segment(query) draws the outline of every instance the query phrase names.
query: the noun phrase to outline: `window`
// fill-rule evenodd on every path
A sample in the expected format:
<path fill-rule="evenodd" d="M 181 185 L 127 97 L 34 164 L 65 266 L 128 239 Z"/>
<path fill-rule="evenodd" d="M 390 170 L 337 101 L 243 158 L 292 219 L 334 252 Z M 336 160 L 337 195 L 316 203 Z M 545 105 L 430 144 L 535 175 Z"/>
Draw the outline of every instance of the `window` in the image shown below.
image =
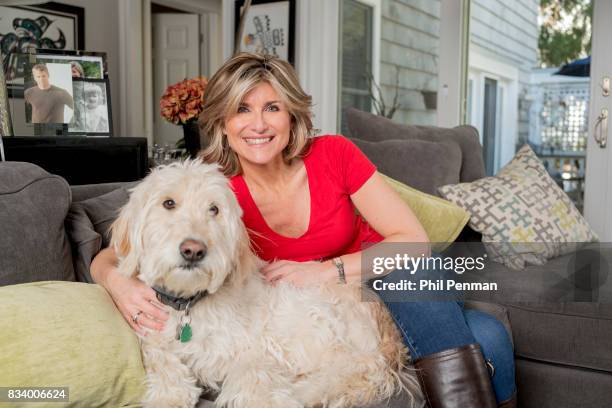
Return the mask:
<path fill-rule="evenodd" d="M 372 62 L 373 58 L 373 7 L 367 5 L 355 0 L 342 0 L 340 12 L 341 29 L 340 34 L 340 47 L 341 51 L 340 62 L 340 86 L 339 109 L 340 127 L 342 134 L 347 134 L 347 126 L 342 114 L 343 110 L 348 107 L 353 107 L 367 112 L 371 111 L 371 103 L 369 85 L 369 77 L 373 72 Z"/>
<path fill-rule="evenodd" d="M 471 77 L 468 80 L 467 94 L 466 101 L 466 123 L 475 126 L 475 122 L 473 118 L 473 111 L 472 106 L 474 99 L 474 81 Z"/>

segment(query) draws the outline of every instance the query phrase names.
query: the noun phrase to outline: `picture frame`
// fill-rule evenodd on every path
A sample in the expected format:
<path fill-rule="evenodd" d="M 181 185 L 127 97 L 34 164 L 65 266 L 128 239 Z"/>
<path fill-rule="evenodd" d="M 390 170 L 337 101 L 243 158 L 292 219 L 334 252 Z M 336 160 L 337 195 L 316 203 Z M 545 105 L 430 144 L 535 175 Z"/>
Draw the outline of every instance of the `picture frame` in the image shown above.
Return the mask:
<path fill-rule="evenodd" d="M 109 137 L 113 136 L 112 109 L 110 87 L 110 82 L 108 78 L 100 79 L 83 79 L 73 78 L 73 84 L 74 88 L 73 93 L 75 101 L 75 121 L 67 126 L 66 136 L 84 136 Z M 95 106 L 89 107 L 91 100 L 90 96 L 94 90 L 99 94 L 98 98 L 95 103 Z"/>
<path fill-rule="evenodd" d="M 106 137 L 113 136 L 112 108 L 111 104 L 110 85 L 107 68 L 106 53 L 88 51 L 38 49 L 26 56 L 24 79 L 24 98 L 11 98 L 13 124 L 18 134 L 25 136 L 87 136 Z M 49 84 L 55 88 L 54 95 L 61 94 L 65 91 L 70 95 L 68 101 L 64 101 L 64 97 L 56 99 L 60 96 L 53 96 L 53 105 L 49 105 L 49 100 L 46 96 L 41 101 L 37 95 L 37 81 L 31 68 L 42 63 L 46 68 Z M 45 110 L 61 101 L 67 105 L 62 114 L 54 111 L 54 115 Z M 86 94 L 94 91 L 95 95 L 87 100 Z M 97 106 L 88 106 L 92 101 Z"/>
<path fill-rule="evenodd" d="M 0 42 L 4 43 L 4 57 L 2 61 L 9 97 L 18 98 L 23 97 L 23 76 L 25 72 L 26 56 L 33 49 L 76 50 L 85 49 L 84 8 L 53 2 L 49 2 L 40 5 L 24 6 L 0 6 Z"/>
<path fill-rule="evenodd" d="M 276 56 L 293 64 L 295 59 L 295 18 L 296 0 L 253 0 L 244 19 L 244 29 L 239 44 L 239 52 L 265 53 Z M 235 35 L 237 35 L 242 7 L 244 6 L 244 0 L 235 0 Z"/>
<path fill-rule="evenodd" d="M 77 77 L 92 79 L 104 79 L 108 77 L 107 54 L 103 52 L 97 52 L 77 50 L 63 50 L 41 49 L 36 49 L 36 59 L 42 62 L 53 62 L 57 63 L 66 61 L 71 62 L 76 62 L 82 71 L 76 76 L 73 69 L 73 77 Z"/>
<path fill-rule="evenodd" d="M 56 63 L 39 59 L 33 54 L 24 79 L 25 120 L 27 124 L 42 125 L 54 125 L 67 124 L 71 122 L 74 110 L 73 95 L 73 84 L 70 64 L 66 62 Z"/>

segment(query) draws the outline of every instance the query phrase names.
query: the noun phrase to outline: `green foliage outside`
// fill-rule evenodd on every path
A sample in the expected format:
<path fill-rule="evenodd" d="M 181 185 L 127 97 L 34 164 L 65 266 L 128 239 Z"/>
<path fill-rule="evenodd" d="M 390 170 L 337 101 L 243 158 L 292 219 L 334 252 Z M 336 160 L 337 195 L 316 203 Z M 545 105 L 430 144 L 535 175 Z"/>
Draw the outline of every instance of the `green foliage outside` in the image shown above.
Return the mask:
<path fill-rule="evenodd" d="M 101 66 L 99 63 L 91 61 L 80 61 L 80 63 L 83 68 L 85 74 L 85 78 L 93 78 L 102 79 L 103 75 L 101 71 Z"/>
<path fill-rule="evenodd" d="M 593 2 L 589 0 L 540 0 L 540 29 L 539 36 L 540 66 L 545 67 L 554 67 L 561 66 L 574 60 L 590 55 L 591 49 L 591 35 Z"/>

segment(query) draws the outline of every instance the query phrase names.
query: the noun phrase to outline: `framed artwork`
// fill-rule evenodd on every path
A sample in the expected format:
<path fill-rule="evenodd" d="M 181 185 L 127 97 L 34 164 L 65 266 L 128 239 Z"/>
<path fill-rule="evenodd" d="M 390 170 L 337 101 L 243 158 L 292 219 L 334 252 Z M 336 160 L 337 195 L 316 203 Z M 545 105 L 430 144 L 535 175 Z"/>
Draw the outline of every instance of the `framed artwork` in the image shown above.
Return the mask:
<path fill-rule="evenodd" d="M 294 64 L 295 20 L 295 0 L 253 0 L 244 18 L 244 28 L 239 44 L 239 51 L 271 54 Z M 239 25 L 242 8 L 245 0 L 237 0 L 235 4 L 235 30 L 236 36 Z"/>
<path fill-rule="evenodd" d="M 0 6 L 0 50 L 3 55 L 2 65 L 4 69 L 8 92 L 10 97 L 23 97 L 24 76 L 28 65 L 27 56 L 34 49 L 71 50 L 85 49 L 84 26 L 84 8 L 52 2 L 31 6 Z"/>

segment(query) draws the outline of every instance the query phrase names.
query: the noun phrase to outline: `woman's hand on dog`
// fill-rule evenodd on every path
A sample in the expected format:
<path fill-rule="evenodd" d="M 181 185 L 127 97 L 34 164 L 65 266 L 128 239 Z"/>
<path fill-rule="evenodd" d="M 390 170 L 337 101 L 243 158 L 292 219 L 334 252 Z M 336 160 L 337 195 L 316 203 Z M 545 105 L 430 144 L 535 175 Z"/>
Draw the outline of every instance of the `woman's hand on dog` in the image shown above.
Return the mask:
<path fill-rule="evenodd" d="M 138 333 L 145 337 L 147 333 L 146 329 L 158 331 L 163 330 L 165 321 L 168 319 L 169 313 L 164 310 L 165 306 L 159 302 L 156 298 L 155 292 L 141 281 L 134 277 L 129 278 L 121 275 L 115 271 L 115 273 L 110 273 L 107 280 L 108 289 L 117 307 L 130 326 Z"/>
<path fill-rule="evenodd" d="M 286 282 L 296 287 L 302 287 L 315 286 L 331 280 L 335 278 L 336 274 L 334 273 L 335 267 L 328 262 L 323 263 L 314 261 L 302 262 L 298 262 L 285 260 L 281 260 L 270 263 L 262 268 L 261 272 L 265 280 L 274 286 L 280 282 Z"/>

